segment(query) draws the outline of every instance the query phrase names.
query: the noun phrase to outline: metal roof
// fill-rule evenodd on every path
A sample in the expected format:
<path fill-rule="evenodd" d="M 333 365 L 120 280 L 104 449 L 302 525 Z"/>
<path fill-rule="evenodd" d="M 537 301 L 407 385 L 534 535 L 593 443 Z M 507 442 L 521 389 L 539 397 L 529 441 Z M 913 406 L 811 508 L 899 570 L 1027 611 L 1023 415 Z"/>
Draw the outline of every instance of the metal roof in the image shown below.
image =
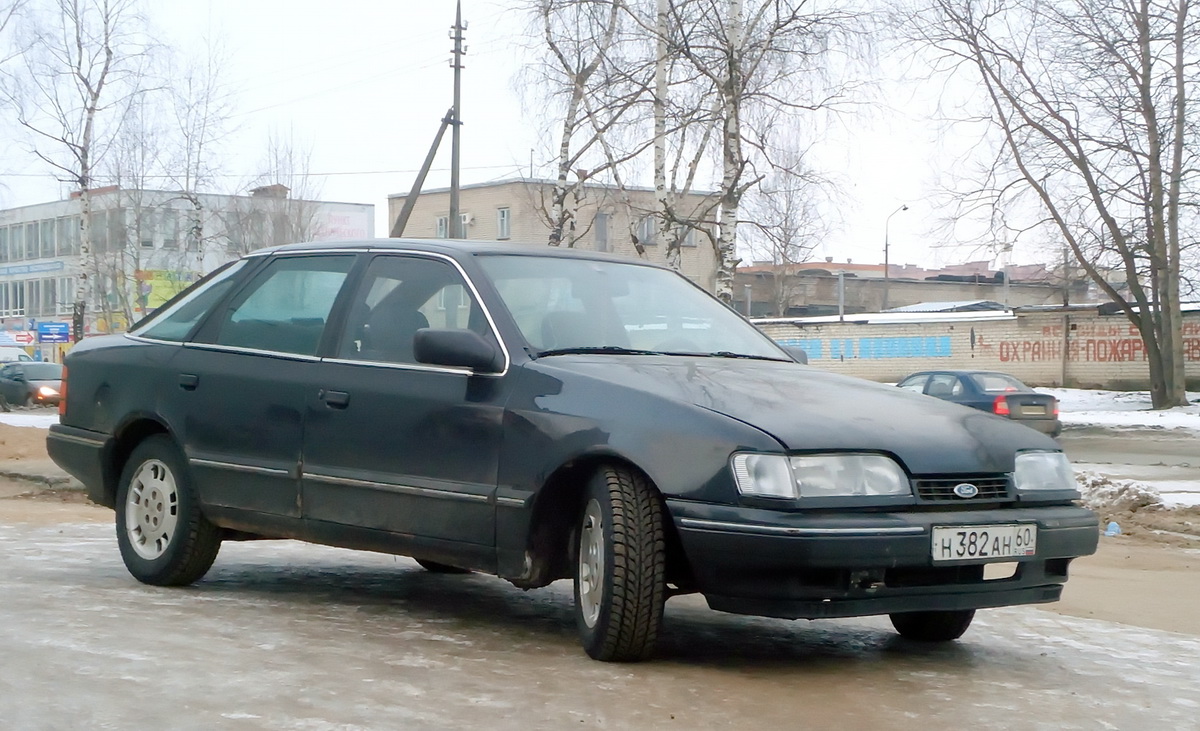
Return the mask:
<path fill-rule="evenodd" d="M 993 311 L 1002 311 L 1008 309 L 1005 305 L 989 300 L 969 300 L 965 301 L 925 302 L 889 309 L 884 312 L 907 313 L 964 312 Z"/>

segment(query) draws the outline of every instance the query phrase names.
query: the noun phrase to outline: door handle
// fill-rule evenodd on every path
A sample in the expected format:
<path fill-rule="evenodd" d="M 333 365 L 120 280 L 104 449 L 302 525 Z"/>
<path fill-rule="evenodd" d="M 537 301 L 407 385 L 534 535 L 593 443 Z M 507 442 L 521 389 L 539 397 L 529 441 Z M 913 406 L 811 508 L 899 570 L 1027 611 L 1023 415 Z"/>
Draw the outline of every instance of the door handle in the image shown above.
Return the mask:
<path fill-rule="evenodd" d="M 179 379 L 179 385 L 182 389 L 190 391 L 195 390 L 198 385 L 199 377 L 194 374 L 188 374 L 180 374 Z"/>
<path fill-rule="evenodd" d="M 319 398 L 331 408 L 338 409 L 344 409 L 349 405 L 350 396 L 347 392 L 335 391 L 322 389 L 319 393 Z"/>

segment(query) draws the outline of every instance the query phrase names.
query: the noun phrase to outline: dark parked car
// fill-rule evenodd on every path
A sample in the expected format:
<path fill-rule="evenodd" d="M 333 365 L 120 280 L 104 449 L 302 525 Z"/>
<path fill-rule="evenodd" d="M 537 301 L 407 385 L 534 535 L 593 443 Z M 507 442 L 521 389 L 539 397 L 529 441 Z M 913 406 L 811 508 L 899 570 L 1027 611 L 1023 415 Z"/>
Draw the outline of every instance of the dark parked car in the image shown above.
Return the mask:
<path fill-rule="evenodd" d="M 8 404 L 17 405 L 53 405 L 59 403 L 60 397 L 63 366 L 55 363 L 41 362 L 9 362 L 0 367 L 0 393 Z"/>
<path fill-rule="evenodd" d="M 1058 400 L 1053 396 L 1038 393 L 1013 376 L 999 372 L 960 370 L 916 372 L 896 384 L 901 388 L 939 398 L 1017 421 L 1046 434 L 1057 437 L 1061 432 Z"/>
<path fill-rule="evenodd" d="M 921 640 L 953 640 L 965 632 L 977 608 L 1058 600 L 1072 559 L 1096 550 L 1096 515 L 1079 506 L 1070 466 L 1054 441 L 1016 424 L 890 387 L 803 366 L 733 311 L 673 271 L 617 256 L 482 242 L 377 240 L 284 246 L 255 253 L 208 276 L 124 335 L 87 338 L 69 353 L 65 409 L 47 439 L 52 458 L 86 484 L 92 500 L 115 509 L 118 545 L 127 568 L 138 580 L 155 585 L 186 585 L 205 576 L 224 539 L 287 538 L 412 556 L 429 571 L 493 573 L 524 589 L 572 578 L 578 631 L 587 653 L 600 660 L 637 660 L 652 653 L 667 597 L 698 591 L 715 610 L 789 619 L 889 614 L 900 635 Z M 984 578 L 986 563 L 1013 563 L 1009 578 Z"/>

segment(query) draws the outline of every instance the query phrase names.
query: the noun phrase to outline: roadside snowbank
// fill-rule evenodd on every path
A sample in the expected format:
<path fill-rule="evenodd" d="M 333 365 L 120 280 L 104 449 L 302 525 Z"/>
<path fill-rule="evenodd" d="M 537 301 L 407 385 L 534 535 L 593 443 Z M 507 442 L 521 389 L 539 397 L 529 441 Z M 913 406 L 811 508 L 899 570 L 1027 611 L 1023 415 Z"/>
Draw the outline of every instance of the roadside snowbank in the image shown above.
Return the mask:
<path fill-rule="evenodd" d="M 1092 471 L 1078 471 L 1075 476 L 1078 488 L 1083 497 L 1082 501 L 1085 506 L 1097 512 L 1115 511 L 1130 512 L 1141 510 L 1160 510 L 1165 507 L 1160 493 L 1149 485 L 1135 481 L 1115 479 Z"/>
<path fill-rule="evenodd" d="M 1122 392 L 1078 389 L 1046 388 L 1036 388 L 1038 392 L 1055 396 L 1060 401 L 1060 420 L 1067 426 L 1103 426 L 1111 428 L 1151 428 L 1184 429 L 1200 432 L 1200 392 L 1188 392 L 1188 397 L 1193 403 L 1189 406 L 1163 410 L 1152 410 L 1150 395 L 1145 391 Z"/>

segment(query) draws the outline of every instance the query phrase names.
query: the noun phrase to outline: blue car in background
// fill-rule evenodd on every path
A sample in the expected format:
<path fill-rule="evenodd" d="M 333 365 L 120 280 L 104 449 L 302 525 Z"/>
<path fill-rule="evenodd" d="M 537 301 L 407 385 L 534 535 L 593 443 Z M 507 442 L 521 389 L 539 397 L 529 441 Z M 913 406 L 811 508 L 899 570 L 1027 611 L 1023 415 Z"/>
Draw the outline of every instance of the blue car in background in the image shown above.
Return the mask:
<path fill-rule="evenodd" d="M 1001 372 L 961 370 L 925 371 L 906 376 L 897 385 L 901 388 L 967 406 L 1012 419 L 1056 438 L 1061 432 L 1058 400 L 1052 396 L 1038 393 L 1013 376 Z"/>

